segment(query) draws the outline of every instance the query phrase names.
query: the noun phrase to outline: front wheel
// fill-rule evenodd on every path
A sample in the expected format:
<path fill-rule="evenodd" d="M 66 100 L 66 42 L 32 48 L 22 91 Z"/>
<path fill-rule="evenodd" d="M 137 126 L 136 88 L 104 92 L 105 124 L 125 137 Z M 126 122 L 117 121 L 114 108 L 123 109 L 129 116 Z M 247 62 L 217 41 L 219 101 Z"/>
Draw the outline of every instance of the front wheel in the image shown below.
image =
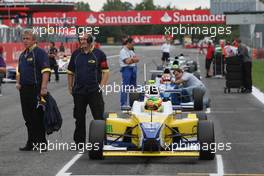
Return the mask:
<path fill-rule="evenodd" d="M 92 144 L 93 147 L 92 148 L 89 152 L 89 155 L 90 159 L 98 160 L 102 160 L 104 158 L 103 155 L 103 151 L 105 136 L 105 121 L 103 120 L 92 120 L 90 124 L 89 131 L 89 143 Z"/>
<path fill-rule="evenodd" d="M 198 110 L 197 111 L 203 110 L 203 103 L 204 91 L 202 89 L 198 88 L 194 88 L 193 91 L 194 108 L 194 110 Z"/>
<path fill-rule="evenodd" d="M 202 160 L 213 160 L 215 157 L 215 142 L 214 127 L 213 122 L 210 120 L 203 120 L 198 122 L 198 132 L 197 130 L 198 139 L 200 146 L 200 154 L 199 159 Z"/>

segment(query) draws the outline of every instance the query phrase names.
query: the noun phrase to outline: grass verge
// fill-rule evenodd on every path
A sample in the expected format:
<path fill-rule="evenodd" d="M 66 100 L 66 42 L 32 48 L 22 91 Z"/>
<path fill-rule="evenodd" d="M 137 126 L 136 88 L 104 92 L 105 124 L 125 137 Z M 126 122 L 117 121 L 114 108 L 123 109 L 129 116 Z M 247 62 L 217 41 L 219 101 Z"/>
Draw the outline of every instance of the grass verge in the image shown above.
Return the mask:
<path fill-rule="evenodd" d="M 252 73 L 253 85 L 258 88 L 263 92 L 264 92 L 264 59 L 260 59 L 262 60 L 254 60 L 253 63 Z"/>

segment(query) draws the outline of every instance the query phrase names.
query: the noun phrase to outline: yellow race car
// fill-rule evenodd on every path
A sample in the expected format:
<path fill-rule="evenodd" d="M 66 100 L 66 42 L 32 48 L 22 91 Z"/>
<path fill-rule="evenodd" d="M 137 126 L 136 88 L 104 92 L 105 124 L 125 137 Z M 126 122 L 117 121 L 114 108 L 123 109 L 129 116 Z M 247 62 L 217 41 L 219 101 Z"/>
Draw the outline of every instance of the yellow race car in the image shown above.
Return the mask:
<path fill-rule="evenodd" d="M 214 132 L 214 126 L 212 121 L 207 119 L 206 113 L 185 113 L 173 109 L 172 103 L 170 101 L 162 102 L 157 88 L 152 85 L 146 91 L 144 95 L 144 101 L 134 101 L 132 108 L 127 107 L 125 114 L 119 117 L 117 113 L 108 113 L 106 120 L 92 120 L 90 124 L 89 133 L 89 143 L 93 144 L 96 147 L 89 151 L 89 155 L 90 159 L 104 159 L 105 157 L 126 156 L 136 156 L 147 157 L 162 156 L 195 157 L 204 160 L 214 160 L 215 154 L 210 147 L 215 141 Z"/>

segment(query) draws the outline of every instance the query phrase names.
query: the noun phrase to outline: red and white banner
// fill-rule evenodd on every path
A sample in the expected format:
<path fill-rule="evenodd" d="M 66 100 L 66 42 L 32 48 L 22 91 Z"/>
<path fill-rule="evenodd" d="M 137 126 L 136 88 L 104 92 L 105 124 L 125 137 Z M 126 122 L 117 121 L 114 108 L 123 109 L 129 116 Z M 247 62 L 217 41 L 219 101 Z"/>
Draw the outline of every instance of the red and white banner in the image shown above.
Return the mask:
<path fill-rule="evenodd" d="M 2 1 L 0 0 L 0 2 L 5 3 L 24 3 L 22 4 L 27 3 L 74 3 L 74 0 L 2 0 Z"/>
<path fill-rule="evenodd" d="M 7 65 L 11 65 L 14 66 L 18 62 L 19 56 L 22 52 L 24 49 L 24 47 L 22 43 L 0 43 L 0 44 L 3 48 L 3 57 Z M 68 49 L 70 54 L 71 53 L 79 46 L 77 42 L 70 42 L 68 43 L 64 43 L 64 46 L 67 51 Z M 46 50 L 47 51 L 50 44 L 51 43 L 39 43 L 38 46 Z M 61 43 L 57 42 L 56 41 L 55 45 L 57 48 L 61 45 L 59 44 Z"/>
<path fill-rule="evenodd" d="M 104 26 L 127 25 L 143 25 L 164 24 L 162 25 L 171 24 L 225 24 L 225 15 L 215 15 L 211 14 L 209 10 L 169 10 L 167 11 L 122 11 L 100 12 L 72 12 L 62 13 L 58 12 L 40 13 L 34 13 L 33 18 L 33 24 L 36 26 L 47 26 L 48 24 L 51 26 L 65 26 L 66 24 L 70 26 Z M 13 22 L 7 20 L 3 23 L 9 26 L 14 26 Z M 20 20 L 21 26 L 26 25 L 26 19 Z"/>
<path fill-rule="evenodd" d="M 132 34 L 131 39 L 132 37 L 136 45 L 137 44 L 159 44 L 164 43 L 165 39 L 165 36 L 163 35 L 133 35 Z"/>

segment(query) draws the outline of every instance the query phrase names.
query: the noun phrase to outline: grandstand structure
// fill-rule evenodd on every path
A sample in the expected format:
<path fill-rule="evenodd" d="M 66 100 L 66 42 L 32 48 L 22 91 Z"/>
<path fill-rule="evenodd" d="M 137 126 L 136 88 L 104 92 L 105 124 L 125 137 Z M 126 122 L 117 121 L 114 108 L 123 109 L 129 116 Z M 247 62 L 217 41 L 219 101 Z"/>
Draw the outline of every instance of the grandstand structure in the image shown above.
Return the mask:
<path fill-rule="evenodd" d="M 55 12 L 53 11 L 60 12 L 66 12 L 73 11 L 75 6 L 75 2 L 72 0 L 0 0 L 0 19 L 12 19 L 27 18 L 27 23 L 30 27 L 32 24 L 32 17 L 35 12 Z"/>

